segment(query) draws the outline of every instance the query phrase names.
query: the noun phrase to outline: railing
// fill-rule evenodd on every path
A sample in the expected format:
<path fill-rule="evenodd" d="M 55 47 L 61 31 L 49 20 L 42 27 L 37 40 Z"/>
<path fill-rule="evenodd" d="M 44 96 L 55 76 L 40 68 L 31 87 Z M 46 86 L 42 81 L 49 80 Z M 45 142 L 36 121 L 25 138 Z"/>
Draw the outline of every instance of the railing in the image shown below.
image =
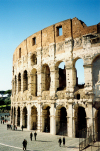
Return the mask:
<path fill-rule="evenodd" d="M 85 149 L 89 146 L 91 146 L 91 151 L 92 151 L 93 146 L 94 147 L 99 149 L 96 150 L 95 148 L 95 151 L 100 151 L 100 143 L 99 145 L 100 139 L 100 132 L 94 132 L 93 127 L 91 126 L 88 128 L 86 128 L 80 131 L 79 132 L 79 151 L 81 151 Z M 95 145 L 96 142 L 96 147 Z"/>
<path fill-rule="evenodd" d="M 79 151 L 81 151 L 87 147 L 94 141 L 92 133 L 92 126 L 88 127 L 90 128 L 84 128 L 84 129 L 79 131 Z"/>

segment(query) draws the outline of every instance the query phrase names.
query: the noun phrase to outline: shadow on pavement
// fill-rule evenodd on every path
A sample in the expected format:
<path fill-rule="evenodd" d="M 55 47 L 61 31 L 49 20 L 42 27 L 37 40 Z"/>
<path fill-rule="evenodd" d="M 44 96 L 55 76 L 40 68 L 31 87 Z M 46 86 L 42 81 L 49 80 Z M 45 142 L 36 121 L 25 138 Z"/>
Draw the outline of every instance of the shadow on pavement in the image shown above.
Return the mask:
<path fill-rule="evenodd" d="M 53 142 L 51 141 L 47 141 L 37 140 L 35 141 L 42 142 Z"/>

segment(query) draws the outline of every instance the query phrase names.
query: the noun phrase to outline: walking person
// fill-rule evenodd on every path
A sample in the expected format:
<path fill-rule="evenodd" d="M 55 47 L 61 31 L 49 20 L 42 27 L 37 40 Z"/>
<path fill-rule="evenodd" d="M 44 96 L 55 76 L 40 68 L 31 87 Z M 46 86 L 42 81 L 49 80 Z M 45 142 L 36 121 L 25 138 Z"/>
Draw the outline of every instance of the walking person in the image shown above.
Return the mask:
<path fill-rule="evenodd" d="M 61 146 L 61 142 L 62 144 L 61 136 L 58 141 L 60 148 Z"/>
<path fill-rule="evenodd" d="M 25 149 L 26 150 L 27 145 L 27 141 L 24 139 L 23 143 L 22 141 L 23 147 L 23 151 Z"/>
<path fill-rule="evenodd" d="M 34 134 L 35 141 L 36 141 L 36 137 L 37 135 L 36 130 Z"/>
<path fill-rule="evenodd" d="M 63 146 L 65 146 L 65 137 L 63 137 Z"/>
<path fill-rule="evenodd" d="M 32 142 L 32 140 L 33 135 L 31 131 L 30 135 L 30 139 Z"/>

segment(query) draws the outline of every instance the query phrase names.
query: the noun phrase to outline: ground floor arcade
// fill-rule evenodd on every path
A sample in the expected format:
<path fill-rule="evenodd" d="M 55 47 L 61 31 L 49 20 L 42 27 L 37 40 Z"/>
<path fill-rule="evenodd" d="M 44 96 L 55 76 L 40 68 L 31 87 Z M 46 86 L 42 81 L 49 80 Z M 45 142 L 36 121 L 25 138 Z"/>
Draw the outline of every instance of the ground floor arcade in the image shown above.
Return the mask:
<path fill-rule="evenodd" d="M 92 106 L 92 103 L 87 104 L 87 105 L 76 103 L 69 102 L 66 106 L 64 104 L 58 103 L 53 103 L 49 104 L 43 103 L 33 103 L 13 104 L 11 110 L 11 120 L 12 124 L 17 126 L 21 127 L 22 125 L 29 130 L 35 130 L 43 132 L 47 132 L 52 134 L 69 136 L 70 137 L 79 137 L 79 131 L 92 125 L 94 126 L 94 130 L 99 133 L 100 129 L 99 130 L 100 124 L 100 108 L 96 109 L 95 110 Z"/>

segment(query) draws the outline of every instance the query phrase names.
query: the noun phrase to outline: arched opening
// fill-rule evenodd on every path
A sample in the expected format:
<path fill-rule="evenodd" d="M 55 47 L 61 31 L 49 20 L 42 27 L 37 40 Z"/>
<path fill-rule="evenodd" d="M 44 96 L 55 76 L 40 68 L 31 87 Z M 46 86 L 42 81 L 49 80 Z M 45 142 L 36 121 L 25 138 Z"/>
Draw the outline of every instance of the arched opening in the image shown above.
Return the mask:
<path fill-rule="evenodd" d="M 83 64 L 84 66 L 83 61 L 83 59 L 79 58 L 77 59 L 75 59 L 75 65 L 76 79 L 76 86 L 78 86 L 80 88 L 84 88 L 85 83 L 84 78 L 84 69 Z"/>
<path fill-rule="evenodd" d="M 37 130 L 37 110 L 35 106 L 31 107 L 31 124 L 30 122 L 31 126 L 30 129 L 33 130 Z"/>
<path fill-rule="evenodd" d="M 20 126 L 20 107 L 18 107 L 17 112 L 17 126 Z"/>
<path fill-rule="evenodd" d="M 17 87 L 17 79 L 15 75 L 15 95 L 16 93 L 17 88 L 16 90 Z"/>
<path fill-rule="evenodd" d="M 65 63 L 61 61 L 60 61 L 58 62 L 57 62 L 55 66 L 56 77 L 55 81 L 57 82 L 55 84 L 57 91 L 64 90 L 66 89 L 66 74 Z"/>
<path fill-rule="evenodd" d="M 42 71 L 42 90 L 44 91 L 48 91 L 50 88 L 50 84 L 51 80 L 50 75 L 50 69 L 48 65 L 46 63 L 44 66 L 43 64 Z"/>
<path fill-rule="evenodd" d="M 76 118 L 75 123 L 75 137 L 77 137 L 78 138 L 83 136 L 81 134 L 79 137 L 80 131 L 83 131 L 81 130 L 87 128 L 86 114 L 85 109 L 82 107 L 78 107 L 75 111 L 75 120 Z M 86 134 L 86 132 L 84 136 L 85 138 Z"/>
<path fill-rule="evenodd" d="M 95 119 L 96 119 L 95 125 L 96 123 L 96 128 L 97 140 L 100 141 L 100 106 L 97 111 L 97 114 Z"/>
<path fill-rule="evenodd" d="M 28 90 L 28 77 L 26 69 L 24 72 L 23 79 L 23 91 Z"/>
<path fill-rule="evenodd" d="M 18 92 L 22 91 L 21 90 L 21 73 L 19 73 L 18 76 Z"/>
<path fill-rule="evenodd" d="M 48 106 L 46 107 L 42 110 L 43 119 L 42 117 L 42 131 L 45 132 L 50 132 L 50 107 Z"/>
<path fill-rule="evenodd" d="M 66 108 L 64 107 L 59 108 L 61 109 L 57 109 L 56 114 L 56 134 L 59 135 L 65 135 L 66 137 L 67 133 L 67 115 Z"/>
<path fill-rule="evenodd" d="M 93 61 L 92 66 L 93 64 L 92 68 L 92 72 L 93 86 L 93 91 L 95 91 L 95 85 L 99 80 L 100 82 L 100 55 L 98 55 L 98 57 L 97 55 Z"/>
<path fill-rule="evenodd" d="M 28 108 L 24 107 L 23 112 L 22 125 L 25 127 L 23 128 L 27 128 L 27 109 Z"/>
<path fill-rule="evenodd" d="M 33 54 L 31 57 L 31 63 L 32 65 L 36 65 L 37 63 L 37 58 L 36 54 Z"/>
<path fill-rule="evenodd" d="M 31 73 L 31 95 L 36 96 L 37 96 L 37 73 L 36 69 L 33 69 Z"/>

